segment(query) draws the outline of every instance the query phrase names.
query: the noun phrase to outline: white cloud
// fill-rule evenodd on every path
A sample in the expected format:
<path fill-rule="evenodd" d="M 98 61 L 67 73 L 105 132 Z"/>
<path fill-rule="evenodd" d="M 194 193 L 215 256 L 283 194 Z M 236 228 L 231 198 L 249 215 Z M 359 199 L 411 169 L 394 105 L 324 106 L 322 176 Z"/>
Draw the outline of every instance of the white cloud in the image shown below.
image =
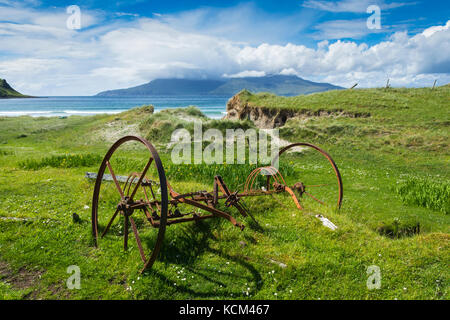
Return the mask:
<path fill-rule="evenodd" d="M 433 34 L 426 32 L 410 37 L 404 32 L 395 33 L 390 40 L 371 46 L 349 42 L 337 41 L 330 44 L 323 42 L 317 50 L 291 44 L 284 46 L 271 46 L 266 44 L 256 47 L 246 47 L 239 53 L 238 60 L 244 66 L 250 66 L 255 70 L 264 70 L 268 73 L 277 73 L 285 69 L 295 70 L 299 75 L 307 78 L 330 81 L 339 85 L 348 86 L 358 81 L 362 86 L 380 86 L 389 77 L 394 85 L 423 85 L 430 79 L 442 79 L 441 83 L 450 80 L 450 56 L 445 52 L 450 52 L 450 30 L 446 28 L 436 28 Z"/>
<path fill-rule="evenodd" d="M 263 77 L 267 74 L 263 71 L 250 70 L 246 70 L 232 75 L 224 74 L 223 77 L 228 78 L 235 78 L 254 77 Z"/>
<path fill-rule="evenodd" d="M 367 19 L 356 19 L 354 20 L 336 20 L 328 21 L 321 23 L 313 28 L 318 31 L 312 34 L 313 38 L 318 40 L 323 39 L 330 39 L 328 40 L 337 39 L 360 39 L 368 34 L 373 33 L 387 32 L 389 30 L 383 26 L 383 29 L 372 29 L 367 28 Z"/>
<path fill-rule="evenodd" d="M 396 2 L 386 3 L 380 0 L 348 0 L 336 1 L 314 0 L 308 0 L 303 3 L 302 6 L 313 9 L 337 13 L 343 12 L 360 13 L 366 13 L 367 8 L 371 5 L 378 5 L 382 10 L 386 10 L 400 7 L 408 5 L 413 5 L 416 3 L 410 2 Z"/>
<path fill-rule="evenodd" d="M 443 26 L 435 26 L 428 28 L 421 33 L 426 37 L 429 37 L 436 33 L 436 32 L 448 30 L 450 27 L 450 21 L 449 21 Z"/>
<path fill-rule="evenodd" d="M 289 68 L 281 70 L 279 74 L 281 75 L 292 76 L 297 76 L 301 77 L 301 76 L 298 71 L 292 68 Z"/>

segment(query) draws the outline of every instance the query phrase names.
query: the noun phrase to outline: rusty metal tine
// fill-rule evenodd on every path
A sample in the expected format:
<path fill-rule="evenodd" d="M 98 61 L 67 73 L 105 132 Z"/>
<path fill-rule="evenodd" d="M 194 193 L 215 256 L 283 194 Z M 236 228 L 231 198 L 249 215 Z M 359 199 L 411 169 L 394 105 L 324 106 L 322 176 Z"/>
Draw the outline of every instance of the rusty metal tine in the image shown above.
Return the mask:
<path fill-rule="evenodd" d="M 136 241 L 140 252 L 141 258 L 145 264 L 146 260 L 146 259 L 141 242 L 136 225 L 133 218 L 131 217 L 129 218 L 130 220 L 133 232 L 135 236 Z"/>
<path fill-rule="evenodd" d="M 286 186 L 286 184 L 285 180 L 283 176 L 278 169 L 274 167 L 269 167 L 276 173 L 274 174 L 280 177 L 283 182 L 283 184 L 285 184 Z"/>
<path fill-rule="evenodd" d="M 143 190 L 145 198 L 147 202 L 150 202 L 147 192 L 144 186 L 143 189 Z M 154 196 L 153 194 L 153 199 L 156 200 Z"/>
<path fill-rule="evenodd" d="M 218 185 L 216 180 L 215 179 L 213 194 L 213 206 L 216 206 L 218 203 Z"/>
<path fill-rule="evenodd" d="M 259 168 L 255 170 L 251 180 L 250 189 L 249 189 L 250 191 L 254 190 L 253 187 L 256 180 L 261 173 L 264 168 Z"/>
<path fill-rule="evenodd" d="M 245 209 L 246 214 L 252 218 L 252 220 L 258 224 L 257 220 L 255 218 L 243 201 L 241 198 L 241 202 L 237 204 L 237 205 L 242 207 L 243 209 L 244 211 Z"/>
<path fill-rule="evenodd" d="M 323 184 L 321 185 L 306 185 L 305 188 L 314 188 L 328 186 L 332 184 Z"/>
<path fill-rule="evenodd" d="M 110 172 L 117 189 L 119 192 L 123 201 L 124 197 L 125 199 L 124 194 L 115 175 L 115 174 L 109 161 L 107 161 L 106 164 Z"/>
<path fill-rule="evenodd" d="M 254 173 L 250 182 L 251 182 L 249 191 L 253 190 L 254 183 L 257 178 L 259 174 L 260 172 L 261 174 L 262 168 L 258 168 Z"/>
<path fill-rule="evenodd" d="M 142 182 L 142 181 L 146 174 L 153 160 L 153 158 L 150 158 L 148 162 L 137 183 L 130 197 L 130 199 L 133 199 L 138 189 Z"/>
<path fill-rule="evenodd" d="M 268 167 L 264 169 L 266 169 L 272 173 L 272 177 L 274 177 L 274 179 L 277 183 L 281 183 L 281 180 L 285 186 L 286 184 L 286 183 L 283 176 L 281 174 L 275 167 Z"/>
<path fill-rule="evenodd" d="M 276 168 L 272 167 L 264 167 L 262 168 L 254 169 L 247 179 L 245 188 L 245 192 L 250 192 L 248 191 L 254 190 L 253 187 L 256 180 L 258 176 L 257 174 L 262 172 L 262 170 L 267 170 L 268 172 L 272 174 L 270 176 L 276 181 L 274 182 L 280 183 L 280 181 L 278 177 L 278 175 L 280 176 L 285 185 L 285 183 L 284 179 Z M 266 177 L 268 177 L 268 181 L 270 180 L 269 176 Z M 249 188 L 250 185 L 250 190 Z"/>
<path fill-rule="evenodd" d="M 276 177 L 277 176 L 273 175 L 274 171 L 269 168 L 271 167 L 268 167 L 264 168 L 259 168 L 259 172 L 257 173 L 261 173 L 263 170 L 267 170 L 272 173 L 272 177 L 277 181 L 275 182 L 279 182 Z M 253 178 L 251 185 L 250 190 L 254 190 L 253 187 L 255 182 L 258 177 L 258 175 L 255 175 Z"/>
<path fill-rule="evenodd" d="M 304 193 L 316 201 L 322 204 L 322 205 L 326 205 L 327 204 L 323 202 L 307 192 L 304 192 Z"/>
<path fill-rule="evenodd" d="M 151 183 L 149 187 L 153 198 L 155 201 L 156 199 Z M 160 208 L 157 202 L 155 203 L 158 210 L 159 212 L 160 210 Z M 145 189 L 144 190 L 145 192 Z"/>
<path fill-rule="evenodd" d="M 303 210 L 303 209 L 294 193 L 291 188 L 287 187 L 285 187 L 285 190 L 290 194 L 293 199 L 294 202 L 299 210 Z"/>
<path fill-rule="evenodd" d="M 258 170 L 256 169 L 252 171 L 248 176 L 245 182 L 244 187 L 244 192 L 248 192 L 248 187 L 251 176 L 253 175 L 255 170 Z"/>
<path fill-rule="evenodd" d="M 280 183 L 280 180 L 278 176 L 280 175 L 279 171 L 275 168 L 273 167 L 265 167 L 267 168 L 263 168 L 269 171 L 271 173 L 271 177 L 276 181 L 274 182 Z M 284 180 L 282 176 L 281 177 L 284 183 Z"/>
<path fill-rule="evenodd" d="M 131 180 L 129 182 L 128 187 L 127 185 L 128 189 L 126 192 L 127 196 L 128 195 L 130 194 L 131 186 L 135 180 L 139 175 L 136 173 L 132 173 L 131 176 Z"/>
<path fill-rule="evenodd" d="M 124 227 L 124 249 L 127 250 L 128 248 L 128 237 L 129 229 L 128 231 L 129 225 L 128 227 L 129 221 L 129 217 L 127 216 L 125 216 Z"/>
<path fill-rule="evenodd" d="M 241 214 L 242 215 L 245 217 L 247 217 L 248 213 L 239 203 L 235 203 L 233 206 L 237 209 L 238 209 L 238 210 Z"/>
<path fill-rule="evenodd" d="M 142 209 L 146 217 L 149 222 L 152 222 L 153 218 L 148 211 L 146 207 L 145 207 Z M 153 207 L 150 205 L 151 210 L 153 210 Z"/>
<path fill-rule="evenodd" d="M 153 199 L 153 200 L 157 200 L 154 193 L 151 182 L 149 185 L 149 188 L 151 192 Z M 149 204 L 150 202 L 148 195 L 148 194 L 145 187 L 143 187 L 144 194 L 146 199 Z M 157 206 L 158 211 L 160 211 L 160 208 L 157 202 L 155 202 L 156 208 Z M 146 177 L 144 177 L 147 179 L 148 182 L 150 180 Z"/>
<path fill-rule="evenodd" d="M 261 170 L 261 168 L 256 168 L 258 169 L 253 170 L 248 177 L 246 181 L 245 187 L 244 190 L 246 192 L 250 191 L 249 188 L 249 187 L 251 180 L 255 174 L 260 172 Z"/>
<path fill-rule="evenodd" d="M 123 189 L 126 194 L 126 192 L 127 186 L 129 191 L 129 185 L 133 184 L 132 183 L 132 181 L 134 177 L 134 173 L 133 173 L 128 176 L 126 181 L 124 185 L 124 189 Z"/>
<path fill-rule="evenodd" d="M 109 222 L 107 226 L 103 232 L 101 236 L 101 238 L 103 238 L 109 230 L 112 224 L 120 210 L 119 209 L 118 207 L 115 212 Z"/>
<path fill-rule="evenodd" d="M 216 179 L 218 183 L 217 184 L 220 189 L 224 195 L 229 196 L 231 195 L 230 191 L 228 189 L 224 184 L 223 180 L 220 176 L 216 176 L 216 178 L 214 179 Z"/>

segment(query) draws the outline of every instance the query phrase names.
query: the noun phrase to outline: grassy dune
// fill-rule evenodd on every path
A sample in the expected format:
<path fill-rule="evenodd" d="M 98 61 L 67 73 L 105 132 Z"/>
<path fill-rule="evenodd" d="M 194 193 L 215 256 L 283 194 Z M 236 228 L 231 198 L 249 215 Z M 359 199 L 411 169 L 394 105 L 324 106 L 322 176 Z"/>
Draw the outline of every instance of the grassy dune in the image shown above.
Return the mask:
<path fill-rule="evenodd" d="M 203 119 L 205 127 L 250 128 L 252 123 L 208 121 L 194 109 L 170 111 L 154 114 L 147 108 L 136 109 L 119 115 L 107 116 L 56 118 L 0 118 L 0 299 L 327 299 L 449 299 L 450 219 L 448 212 L 449 165 L 450 153 L 448 143 L 450 111 L 448 107 L 450 88 L 446 86 L 435 89 L 379 89 L 330 92 L 291 98 L 282 98 L 266 94 L 248 95 L 248 102 L 259 106 L 316 110 L 340 110 L 340 116 L 311 116 L 289 120 L 280 132 L 283 139 L 314 143 L 329 151 L 339 166 L 343 177 L 345 194 L 343 206 L 339 212 L 304 200 L 306 211 L 299 212 L 287 197 L 276 200 L 270 197 L 245 201 L 260 224 L 239 216 L 235 210 L 230 212 L 248 227 L 242 232 L 225 221 L 215 220 L 194 224 L 179 225 L 168 228 L 162 252 L 153 269 L 141 275 L 139 254 L 132 235 L 129 252 L 124 252 L 120 235 L 122 224 L 118 222 L 97 250 L 93 247 L 90 232 L 90 211 L 93 183 L 84 178 L 85 171 L 97 171 L 100 160 L 115 138 L 131 133 L 141 135 L 155 142 L 167 171 L 168 178 L 178 191 L 211 190 L 214 174 L 221 174 L 233 188 L 243 183 L 249 166 L 203 166 L 199 168 L 172 164 L 165 146 L 174 128 L 192 129 L 192 118 Z M 298 153 L 288 156 L 290 173 L 301 170 L 305 175 L 324 174 L 327 169 Z M 130 149 L 120 157 L 117 174 L 127 175 L 146 155 L 138 150 Z M 367 268 L 373 265 L 380 266 L 382 280 L 380 290 L 367 290 Z M 66 285 L 70 264 L 81 268 L 81 290 L 69 290 Z M 339 227 L 335 232 L 325 228 L 314 214 L 323 214 Z M 143 218 L 137 218 L 145 243 L 151 243 L 152 229 L 145 226 Z M 72 213 L 77 213 L 82 221 L 73 222 Z M 356 113 L 371 114 L 366 117 L 350 117 Z M 106 223 L 108 217 L 100 217 L 100 223 Z"/>

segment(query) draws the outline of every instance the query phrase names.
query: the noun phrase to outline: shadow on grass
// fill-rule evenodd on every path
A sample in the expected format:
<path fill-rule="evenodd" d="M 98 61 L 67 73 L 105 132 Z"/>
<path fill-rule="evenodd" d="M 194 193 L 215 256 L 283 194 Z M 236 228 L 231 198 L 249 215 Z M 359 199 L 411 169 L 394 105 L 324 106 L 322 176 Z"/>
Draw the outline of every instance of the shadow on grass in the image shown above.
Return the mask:
<path fill-rule="evenodd" d="M 211 231 L 217 229 L 221 222 L 219 219 L 213 219 L 206 222 L 202 221 L 190 225 L 184 226 L 177 231 L 177 238 L 176 245 L 171 242 L 168 243 L 169 239 L 164 243 L 158 260 L 167 265 L 171 264 L 175 264 L 183 268 L 190 273 L 195 275 L 206 282 L 202 289 L 197 290 L 186 285 L 179 284 L 179 281 L 175 281 L 166 275 L 154 269 L 145 272 L 144 275 L 158 277 L 163 283 L 170 283 L 178 282 L 177 289 L 177 291 L 191 295 L 197 298 L 211 298 L 221 296 L 228 296 L 238 297 L 243 294 L 242 290 L 232 289 L 227 287 L 230 282 L 239 286 L 253 282 L 255 286 L 251 293 L 254 294 L 262 288 L 263 284 L 262 278 L 260 274 L 252 264 L 245 260 L 245 256 L 235 255 L 231 255 L 223 251 L 211 247 L 208 241 L 220 241 Z M 211 253 L 216 256 L 236 264 L 248 271 L 235 273 L 218 270 L 222 265 L 212 263 L 206 267 L 193 266 L 198 257 L 206 253 Z M 212 285 L 221 288 L 217 291 L 212 289 L 210 290 L 204 288 Z"/>
<path fill-rule="evenodd" d="M 265 231 L 265 229 L 260 225 L 258 221 L 253 221 L 255 220 L 248 219 L 247 223 L 248 227 L 252 230 L 260 233 L 264 233 Z"/>

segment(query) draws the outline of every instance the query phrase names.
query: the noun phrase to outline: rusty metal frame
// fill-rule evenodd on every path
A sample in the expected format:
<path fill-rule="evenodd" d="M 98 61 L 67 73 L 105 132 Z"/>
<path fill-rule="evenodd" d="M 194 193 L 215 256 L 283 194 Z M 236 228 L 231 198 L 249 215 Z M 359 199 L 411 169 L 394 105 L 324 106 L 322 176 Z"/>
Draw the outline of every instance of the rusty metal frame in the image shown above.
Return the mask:
<path fill-rule="evenodd" d="M 104 237 L 119 214 L 124 217 L 124 249 L 127 251 L 130 225 L 133 233 L 144 265 L 141 272 L 151 268 L 156 260 L 161 248 L 167 226 L 189 222 L 195 222 L 215 218 L 222 218 L 244 231 L 245 226 L 237 221 L 232 215 L 217 208 L 219 202 L 223 201 L 227 208 L 234 207 L 244 217 L 250 216 L 256 223 L 254 218 L 243 201 L 244 198 L 262 196 L 272 196 L 283 193 L 290 194 L 298 210 L 303 210 L 298 198 L 305 194 L 320 203 L 325 203 L 306 191 L 310 187 L 320 187 L 318 186 L 305 186 L 301 181 L 292 186 L 287 185 L 283 176 L 274 165 L 281 155 L 293 148 L 299 146 L 312 148 L 318 151 L 328 160 L 336 174 L 338 189 L 338 208 L 342 206 L 343 191 L 342 180 L 339 170 L 330 155 L 318 147 L 308 143 L 296 143 L 283 148 L 275 158 L 270 166 L 256 169 L 250 173 L 246 180 L 243 192 L 232 192 L 220 176 L 214 177 L 214 186 L 211 192 L 201 191 L 184 194 L 177 193 L 167 181 L 165 173 L 160 157 L 152 144 L 143 138 L 132 136 L 127 136 L 116 142 L 109 150 L 105 156 L 97 174 L 92 201 L 92 232 L 95 246 L 97 246 L 99 239 Z M 143 144 L 150 154 L 149 159 L 141 173 L 135 172 L 130 174 L 122 188 L 110 162 L 111 157 L 120 146 L 131 141 Z M 99 238 L 98 216 L 98 210 L 101 187 L 106 168 L 109 171 L 120 198 L 115 211 Z M 148 257 L 146 256 L 133 215 L 140 210 L 150 225 L 158 230 L 157 240 Z M 254 189 L 256 178 L 262 174 L 267 175 L 266 189 Z M 178 208 L 178 204 L 184 204 L 209 213 L 205 214 L 194 211 L 186 214 L 181 213 Z M 151 181 L 146 175 L 152 164 L 157 169 L 159 181 Z M 144 191 L 145 199 L 135 200 L 134 198 L 140 187 Z M 154 185 L 160 189 L 160 199 L 156 199 Z"/>

